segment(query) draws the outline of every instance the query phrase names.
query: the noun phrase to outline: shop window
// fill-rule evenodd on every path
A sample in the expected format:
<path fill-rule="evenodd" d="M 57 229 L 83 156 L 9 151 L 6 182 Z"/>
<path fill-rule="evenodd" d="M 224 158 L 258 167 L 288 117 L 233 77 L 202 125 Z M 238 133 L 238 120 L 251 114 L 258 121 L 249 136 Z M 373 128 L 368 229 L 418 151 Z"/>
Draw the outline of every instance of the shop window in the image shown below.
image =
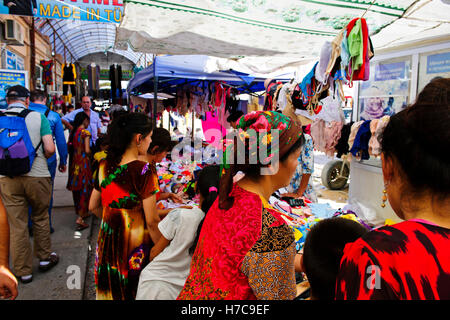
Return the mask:
<path fill-rule="evenodd" d="M 412 60 L 411 56 L 402 57 L 371 62 L 370 76 L 369 81 L 360 81 L 359 92 L 357 120 L 371 120 L 378 119 L 386 115 L 391 116 L 405 108 L 410 102 Z M 381 162 L 380 157 L 376 157 L 370 156 L 370 159 L 360 161 L 364 164 L 381 168 Z"/>
<path fill-rule="evenodd" d="M 361 81 L 359 89 L 359 105 L 358 120 L 369 120 L 378 119 L 386 115 L 391 116 L 405 108 L 410 102 L 411 70 L 411 56 L 379 61 L 371 62 L 370 77 L 369 81 Z"/>
<path fill-rule="evenodd" d="M 44 90 L 44 86 L 42 80 L 43 82 L 42 76 L 43 78 L 43 69 L 40 65 L 36 65 L 35 68 L 35 77 L 36 89 L 43 90 Z"/>
<path fill-rule="evenodd" d="M 446 49 L 444 50 L 436 51 L 424 53 L 419 56 L 419 64 L 418 87 L 418 94 L 433 78 L 437 77 L 450 78 L 450 49 Z"/>

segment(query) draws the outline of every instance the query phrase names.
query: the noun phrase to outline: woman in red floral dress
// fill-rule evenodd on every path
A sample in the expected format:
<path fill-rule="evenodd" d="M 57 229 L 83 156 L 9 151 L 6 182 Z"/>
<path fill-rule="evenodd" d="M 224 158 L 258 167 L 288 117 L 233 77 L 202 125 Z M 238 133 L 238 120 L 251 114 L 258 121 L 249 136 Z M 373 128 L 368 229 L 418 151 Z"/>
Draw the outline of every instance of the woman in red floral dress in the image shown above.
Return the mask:
<path fill-rule="evenodd" d="M 90 118 L 84 112 L 80 112 L 74 119 L 73 128 L 74 128 L 69 137 L 69 167 L 67 189 L 72 191 L 75 209 L 78 216 L 76 222 L 78 231 L 82 230 L 88 227 L 84 220 L 89 214 L 88 208 L 90 195 L 92 191 L 93 183 L 90 159 L 89 160 L 90 148 L 90 139 L 91 135 L 87 128 L 90 122 Z"/>

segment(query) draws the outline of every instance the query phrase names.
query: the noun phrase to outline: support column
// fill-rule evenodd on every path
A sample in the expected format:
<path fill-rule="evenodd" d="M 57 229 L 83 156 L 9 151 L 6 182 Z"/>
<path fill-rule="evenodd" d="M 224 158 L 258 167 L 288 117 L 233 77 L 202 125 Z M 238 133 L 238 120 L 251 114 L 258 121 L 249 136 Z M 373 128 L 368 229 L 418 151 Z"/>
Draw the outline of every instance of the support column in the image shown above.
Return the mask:
<path fill-rule="evenodd" d="M 35 34 L 34 17 L 31 18 L 30 33 L 30 77 L 31 83 L 30 87 L 31 91 L 36 89 L 35 67 L 36 61 L 36 57 L 35 38 Z"/>
<path fill-rule="evenodd" d="M 156 75 L 153 80 L 154 80 L 154 96 L 153 111 L 153 116 L 154 126 L 156 127 L 157 112 L 157 108 L 158 86 L 158 78 Z"/>

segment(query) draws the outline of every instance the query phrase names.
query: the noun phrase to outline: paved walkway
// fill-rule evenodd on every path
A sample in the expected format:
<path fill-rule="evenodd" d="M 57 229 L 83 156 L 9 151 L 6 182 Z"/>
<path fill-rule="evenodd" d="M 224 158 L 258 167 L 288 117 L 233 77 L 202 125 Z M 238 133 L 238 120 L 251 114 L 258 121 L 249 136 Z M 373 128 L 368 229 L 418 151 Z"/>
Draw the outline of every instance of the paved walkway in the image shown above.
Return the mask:
<path fill-rule="evenodd" d="M 95 288 L 93 270 L 95 245 L 98 232 L 98 219 L 95 217 L 90 217 L 87 221 L 90 227 L 80 232 L 75 231 L 76 223 L 75 225 L 76 216 L 73 205 L 72 194 L 65 188 L 67 180 L 67 172 L 63 174 L 58 172 L 55 180 L 54 201 L 54 207 L 52 213 L 55 232 L 51 235 L 52 249 L 60 255 L 60 260 L 57 266 L 47 272 L 43 273 L 38 270 L 38 260 L 35 258 L 33 262 L 33 281 L 28 284 L 23 284 L 19 282 L 19 294 L 16 300 L 80 300 L 84 299 L 91 300 L 95 299 Z"/>

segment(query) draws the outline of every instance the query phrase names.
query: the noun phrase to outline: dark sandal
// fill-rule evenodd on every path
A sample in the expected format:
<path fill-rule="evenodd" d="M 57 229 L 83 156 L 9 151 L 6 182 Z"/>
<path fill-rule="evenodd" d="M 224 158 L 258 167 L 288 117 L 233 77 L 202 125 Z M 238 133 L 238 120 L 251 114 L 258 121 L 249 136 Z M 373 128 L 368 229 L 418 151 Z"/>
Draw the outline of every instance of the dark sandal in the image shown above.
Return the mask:
<path fill-rule="evenodd" d="M 83 222 L 84 223 L 77 223 L 77 227 L 76 230 L 79 231 L 83 230 L 89 227 L 89 225 L 88 224 Z"/>
<path fill-rule="evenodd" d="M 47 260 L 49 263 L 45 265 L 39 265 L 39 270 L 44 272 L 49 270 L 54 267 L 54 266 L 58 264 L 59 260 L 59 256 L 54 252 L 52 252 L 50 256 L 49 260 Z"/>

